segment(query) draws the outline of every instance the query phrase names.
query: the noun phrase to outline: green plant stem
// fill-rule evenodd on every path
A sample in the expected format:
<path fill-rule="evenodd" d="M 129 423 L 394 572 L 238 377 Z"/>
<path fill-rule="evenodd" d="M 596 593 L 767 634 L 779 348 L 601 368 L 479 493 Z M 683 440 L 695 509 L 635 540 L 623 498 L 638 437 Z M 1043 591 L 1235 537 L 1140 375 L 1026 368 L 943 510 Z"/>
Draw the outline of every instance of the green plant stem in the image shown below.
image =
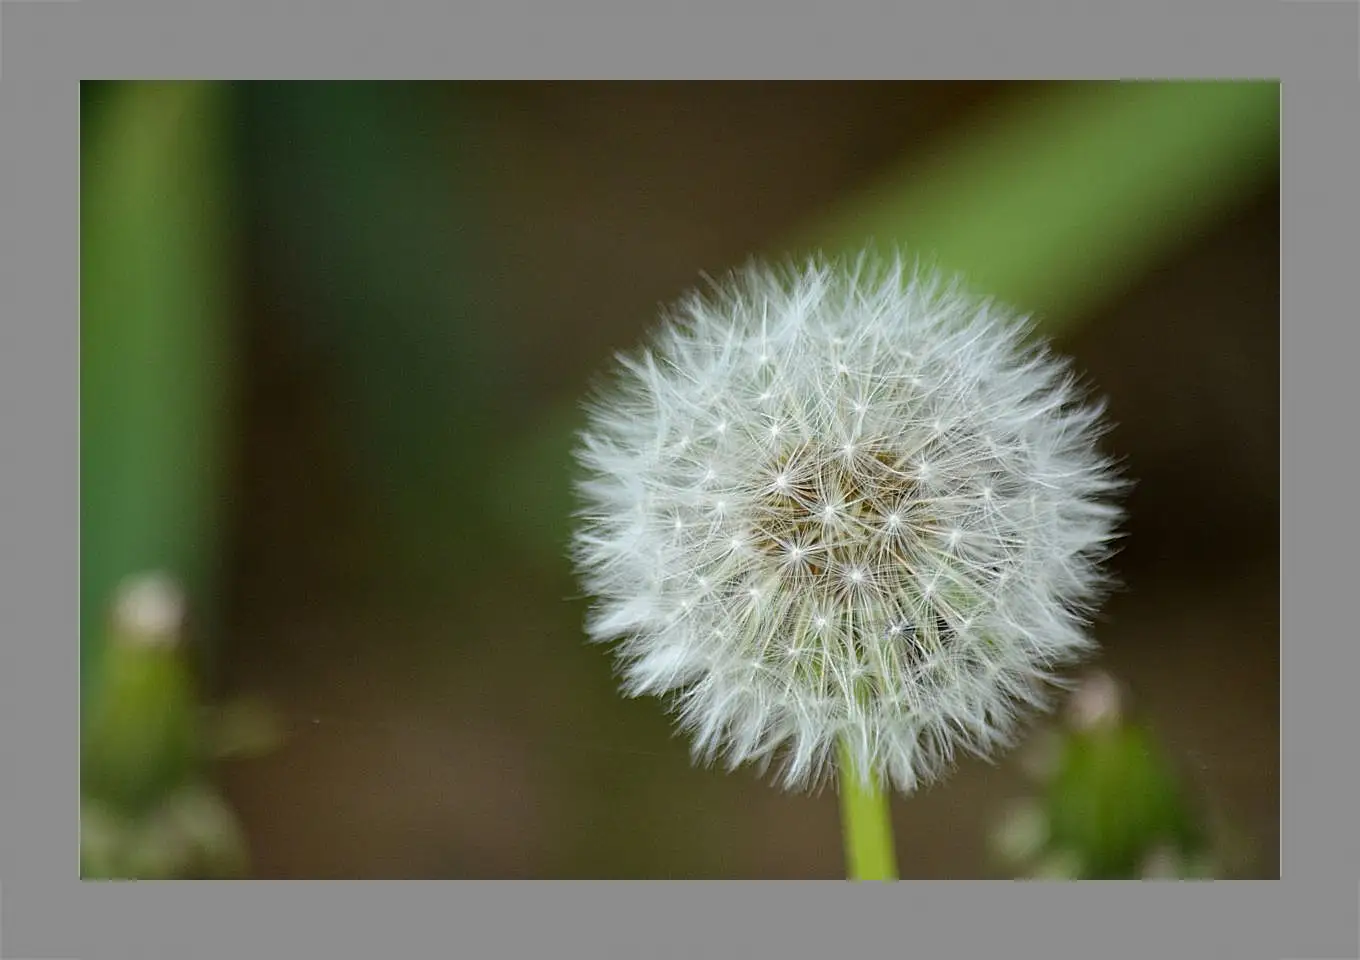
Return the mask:
<path fill-rule="evenodd" d="M 852 880 L 897 880 L 898 876 L 888 796 L 869 776 L 870 783 L 866 785 L 861 779 L 850 750 L 842 743 L 840 749 L 840 804 L 847 863 L 847 877 Z"/>
<path fill-rule="evenodd" d="M 197 623 L 195 655 L 210 649 L 218 602 L 218 562 L 233 411 L 234 347 L 231 257 L 235 242 L 231 165 L 234 95 L 230 88 L 213 82 L 130 82 L 95 89 L 82 136 L 80 377 L 81 683 L 83 705 L 99 687 L 114 591 L 125 578 L 153 571 L 169 573 L 184 586 Z"/>

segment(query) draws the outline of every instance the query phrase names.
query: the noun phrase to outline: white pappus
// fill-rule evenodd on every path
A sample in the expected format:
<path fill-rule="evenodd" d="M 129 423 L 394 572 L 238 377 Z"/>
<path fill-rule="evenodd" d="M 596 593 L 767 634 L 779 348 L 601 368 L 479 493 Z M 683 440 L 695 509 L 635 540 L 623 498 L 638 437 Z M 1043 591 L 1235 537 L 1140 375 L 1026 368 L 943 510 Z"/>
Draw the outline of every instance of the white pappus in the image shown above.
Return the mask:
<path fill-rule="evenodd" d="M 1066 362 L 1050 353 L 1022 316 L 904 260 L 862 257 L 777 268 L 754 262 L 671 307 L 647 348 L 619 359 L 618 375 L 594 396 L 575 454 L 583 470 L 573 555 L 582 583 L 596 601 L 586 624 L 591 639 L 613 643 L 625 694 L 667 697 L 699 760 L 725 759 L 730 767 L 780 759 L 784 787 L 819 786 L 844 741 L 860 772 L 907 793 L 943 774 L 960 750 L 986 757 L 1010 743 L 1027 713 L 1047 707 L 1064 668 L 1092 650 L 1087 620 L 1107 581 L 1101 571 L 1122 514 L 1111 498 L 1124 487 L 1111 462 L 1097 450 L 1103 408 L 1087 402 Z"/>

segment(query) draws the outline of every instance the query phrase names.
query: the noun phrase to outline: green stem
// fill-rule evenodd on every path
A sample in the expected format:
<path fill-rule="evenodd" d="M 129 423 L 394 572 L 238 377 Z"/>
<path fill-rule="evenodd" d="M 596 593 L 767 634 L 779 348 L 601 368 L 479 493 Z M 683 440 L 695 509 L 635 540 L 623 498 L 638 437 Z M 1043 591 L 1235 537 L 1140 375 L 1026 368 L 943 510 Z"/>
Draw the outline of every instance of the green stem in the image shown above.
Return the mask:
<path fill-rule="evenodd" d="M 198 630 L 194 652 L 211 654 L 221 594 L 218 568 L 234 414 L 233 265 L 232 141 L 234 93 L 215 82 L 133 81 L 86 90 L 81 176 L 80 491 L 81 689 L 85 704 L 100 686 L 113 595 L 125 578 L 161 570 L 183 584 Z M 195 665 L 210 670 L 211 658 Z"/>
<path fill-rule="evenodd" d="M 849 880 L 897 880 L 898 876 L 888 795 L 875 783 L 871 774 L 868 785 L 860 779 L 852 754 L 843 741 L 840 747 L 840 804 Z"/>

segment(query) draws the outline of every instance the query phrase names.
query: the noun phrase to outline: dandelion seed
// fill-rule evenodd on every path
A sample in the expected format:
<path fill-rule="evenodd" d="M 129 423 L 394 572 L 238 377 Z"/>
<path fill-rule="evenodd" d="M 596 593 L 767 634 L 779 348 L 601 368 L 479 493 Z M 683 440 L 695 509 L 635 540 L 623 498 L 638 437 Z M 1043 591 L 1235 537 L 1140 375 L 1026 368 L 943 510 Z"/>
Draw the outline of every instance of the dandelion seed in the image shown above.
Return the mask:
<path fill-rule="evenodd" d="M 986 755 L 1010 741 L 1027 714 L 1047 706 L 1050 681 L 1093 648 L 1085 622 L 1105 583 L 1101 572 L 1120 514 L 1110 501 L 1123 485 L 1097 447 L 1101 410 L 1084 402 L 1065 363 L 1030 340 L 1028 322 L 929 273 L 864 259 L 848 265 L 821 261 L 782 270 L 754 264 L 730 276 L 708 300 L 695 295 L 673 308 L 642 358 L 625 361 L 615 382 L 595 400 L 576 455 L 585 472 L 573 552 L 581 580 L 596 601 L 586 626 L 594 641 L 614 643 L 626 694 L 670 697 L 698 758 L 764 764 L 778 756 L 787 788 L 818 785 L 845 744 L 855 766 L 906 793 L 940 776 L 960 751 Z M 677 433 L 690 443 L 667 446 Z"/>

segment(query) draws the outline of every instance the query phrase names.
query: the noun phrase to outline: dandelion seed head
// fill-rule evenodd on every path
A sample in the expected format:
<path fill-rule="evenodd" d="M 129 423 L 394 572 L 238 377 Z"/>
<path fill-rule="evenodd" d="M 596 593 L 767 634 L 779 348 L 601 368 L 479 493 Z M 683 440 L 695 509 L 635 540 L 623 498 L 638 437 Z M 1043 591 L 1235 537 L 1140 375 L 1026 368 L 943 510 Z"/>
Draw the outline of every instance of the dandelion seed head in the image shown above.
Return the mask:
<path fill-rule="evenodd" d="M 592 639 L 614 645 L 625 693 L 668 698 L 699 759 L 764 765 L 778 758 L 785 787 L 814 787 L 831 769 L 839 742 L 850 744 L 857 766 L 906 793 L 938 777 L 964 752 L 987 756 L 1010 743 L 1025 716 L 1044 707 L 1061 670 L 1093 649 L 1086 622 L 1106 583 L 1101 571 L 1121 513 L 1111 502 L 1123 484 L 1097 447 L 1102 410 L 1086 402 L 1066 364 L 1032 339 L 1027 321 L 927 271 L 866 258 L 778 269 L 754 263 L 671 308 L 645 352 L 621 358 L 618 376 L 594 401 L 576 452 L 583 471 L 573 553 L 582 582 L 596 600 L 586 626 Z"/>

